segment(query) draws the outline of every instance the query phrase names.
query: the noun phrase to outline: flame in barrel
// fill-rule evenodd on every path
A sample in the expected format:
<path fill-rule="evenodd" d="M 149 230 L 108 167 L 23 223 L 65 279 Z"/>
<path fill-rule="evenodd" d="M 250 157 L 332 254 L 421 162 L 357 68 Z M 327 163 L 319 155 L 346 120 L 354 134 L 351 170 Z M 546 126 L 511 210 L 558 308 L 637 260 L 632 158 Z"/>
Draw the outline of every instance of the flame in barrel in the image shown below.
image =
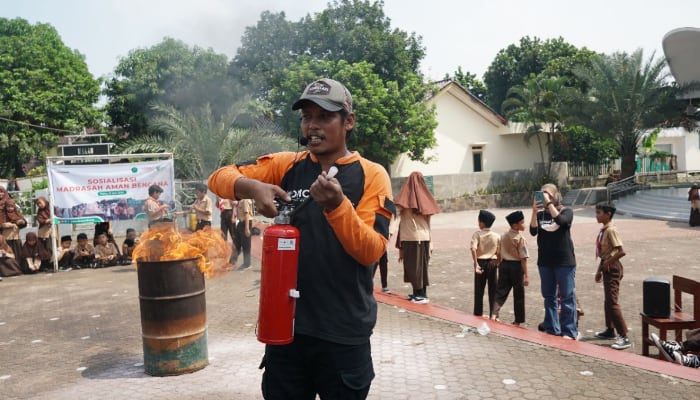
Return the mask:
<path fill-rule="evenodd" d="M 198 266 L 201 272 L 208 278 L 215 277 L 228 270 L 230 266 L 229 262 L 231 251 L 224 240 L 222 235 L 219 231 L 208 228 L 194 232 L 179 232 L 173 223 L 163 223 L 152 227 L 141 235 L 139 243 L 135 248 L 133 254 L 133 259 L 137 260 L 138 268 L 138 260 L 153 261 L 168 261 L 192 258 L 199 258 Z"/>

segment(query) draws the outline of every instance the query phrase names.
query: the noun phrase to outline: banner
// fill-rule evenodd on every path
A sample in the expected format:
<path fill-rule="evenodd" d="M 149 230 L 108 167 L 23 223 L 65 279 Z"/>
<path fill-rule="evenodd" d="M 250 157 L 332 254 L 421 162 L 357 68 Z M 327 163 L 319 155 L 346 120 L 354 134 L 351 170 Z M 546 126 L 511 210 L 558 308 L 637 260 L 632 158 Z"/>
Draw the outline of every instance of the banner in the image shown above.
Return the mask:
<path fill-rule="evenodd" d="M 148 196 L 148 190 L 151 185 L 158 185 L 164 190 L 159 199 L 161 203 L 170 205 L 170 209 L 174 211 L 174 164 L 172 159 L 164 160 L 114 164 L 88 165 L 48 165 L 48 171 L 51 197 L 54 209 L 55 223 L 70 224 L 124 220 L 145 219 L 144 204 Z"/>

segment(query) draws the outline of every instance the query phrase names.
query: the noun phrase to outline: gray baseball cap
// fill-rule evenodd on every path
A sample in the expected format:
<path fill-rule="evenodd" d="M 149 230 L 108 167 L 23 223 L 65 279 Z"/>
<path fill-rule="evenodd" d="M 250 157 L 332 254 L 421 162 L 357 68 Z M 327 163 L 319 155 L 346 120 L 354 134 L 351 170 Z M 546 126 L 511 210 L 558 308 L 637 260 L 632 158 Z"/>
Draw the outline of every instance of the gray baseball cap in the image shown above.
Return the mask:
<path fill-rule="evenodd" d="M 325 110 L 333 112 L 344 110 L 348 112 L 352 112 L 352 97 L 349 90 L 342 84 L 335 80 L 328 78 L 322 78 L 308 85 L 300 98 L 293 104 L 292 109 L 295 110 L 300 109 L 305 101 L 309 101 L 313 102 Z"/>

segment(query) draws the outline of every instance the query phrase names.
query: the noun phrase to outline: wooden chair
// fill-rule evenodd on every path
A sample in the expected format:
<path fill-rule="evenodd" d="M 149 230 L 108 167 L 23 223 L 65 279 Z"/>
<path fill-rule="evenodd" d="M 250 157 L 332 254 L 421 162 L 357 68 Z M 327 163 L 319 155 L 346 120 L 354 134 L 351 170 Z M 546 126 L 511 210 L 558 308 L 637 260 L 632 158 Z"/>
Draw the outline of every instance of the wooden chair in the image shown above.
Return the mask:
<path fill-rule="evenodd" d="M 674 295 L 674 308 L 671 314 L 668 318 L 664 318 L 650 317 L 641 312 L 642 322 L 642 355 L 649 356 L 649 347 L 654 345 L 653 341 L 649 338 L 649 324 L 659 329 L 659 339 L 667 341 L 667 331 L 675 331 L 675 341 L 682 342 L 682 331 L 691 329 L 700 328 L 700 282 L 679 276 L 674 275 L 672 279 L 672 284 Z M 688 309 L 683 310 L 682 301 L 683 293 L 690 294 L 693 298 L 693 307 L 691 314 Z M 659 354 L 659 358 L 663 358 L 662 354 Z"/>

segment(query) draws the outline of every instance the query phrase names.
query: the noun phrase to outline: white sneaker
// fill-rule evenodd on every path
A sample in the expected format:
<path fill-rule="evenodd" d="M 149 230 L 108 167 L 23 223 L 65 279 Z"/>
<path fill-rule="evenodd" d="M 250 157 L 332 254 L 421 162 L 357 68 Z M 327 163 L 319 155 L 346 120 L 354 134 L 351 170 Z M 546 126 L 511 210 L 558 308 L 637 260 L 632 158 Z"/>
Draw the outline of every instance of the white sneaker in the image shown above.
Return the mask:
<path fill-rule="evenodd" d="M 613 349 L 620 350 L 626 349 L 630 347 L 631 347 L 631 343 L 629 339 L 626 337 L 618 336 L 618 337 L 615 342 L 611 346 Z"/>

